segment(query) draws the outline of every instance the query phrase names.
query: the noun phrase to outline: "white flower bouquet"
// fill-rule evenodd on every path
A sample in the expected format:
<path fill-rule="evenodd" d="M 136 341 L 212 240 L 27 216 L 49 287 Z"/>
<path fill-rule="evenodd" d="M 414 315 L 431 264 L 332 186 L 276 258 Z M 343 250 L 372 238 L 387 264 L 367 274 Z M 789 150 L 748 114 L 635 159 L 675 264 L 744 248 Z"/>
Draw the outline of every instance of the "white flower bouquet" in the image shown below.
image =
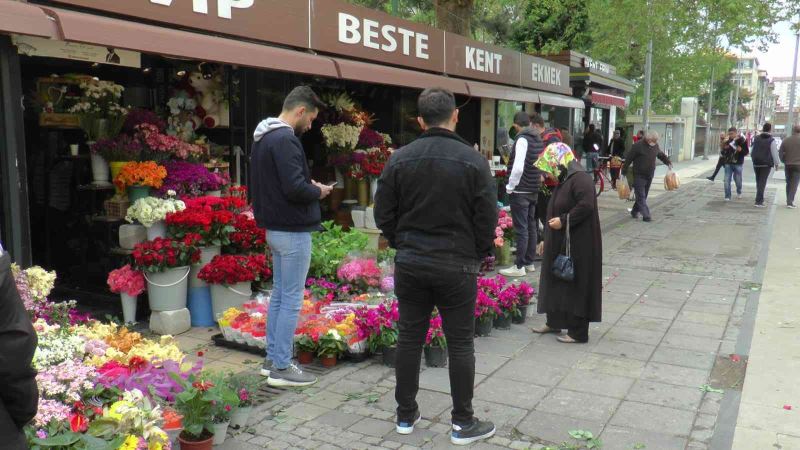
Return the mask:
<path fill-rule="evenodd" d="M 125 219 L 130 223 L 137 221 L 146 227 L 150 227 L 155 223 L 164 220 L 168 214 L 177 212 L 186 209 L 185 203 L 171 196 L 166 199 L 152 197 L 147 197 L 136 201 L 133 205 L 128 208 Z"/>
<path fill-rule="evenodd" d="M 353 151 L 358 144 L 361 128 L 353 125 L 349 125 L 345 123 L 341 123 L 337 125 L 325 124 L 321 130 L 323 135 L 326 147 L 339 153 L 349 153 Z"/>
<path fill-rule="evenodd" d="M 83 92 L 82 98 L 68 112 L 80 116 L 80 126 L 87 133 L 89 142 L 94 142 L 101 138 L 113 137 L 118 135 L 124 123 L 128 110 L 120 105 L 121 98 L 124 87 L 115 83 L 94 78 L 87 81 L 81 82 L 80 86 Z"/>

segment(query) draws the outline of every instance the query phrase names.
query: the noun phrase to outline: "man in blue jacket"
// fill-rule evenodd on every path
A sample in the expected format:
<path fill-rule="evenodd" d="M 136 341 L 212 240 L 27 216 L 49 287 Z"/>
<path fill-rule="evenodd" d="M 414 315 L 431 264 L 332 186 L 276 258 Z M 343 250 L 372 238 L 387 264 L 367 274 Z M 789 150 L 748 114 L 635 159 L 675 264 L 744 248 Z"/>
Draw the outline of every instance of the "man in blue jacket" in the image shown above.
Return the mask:
<path fill-rule="evenodd" d="M 291 91 L 285 99 L 280 117 L 265 120 L 259 124 L 254 134 L 254 142 L 251 159 L 251 186 L 254 213 L 258 226 L 267 230 L 267 241 L 271 249 L 273 262 L 273 289 L 267 319 L 267 356 L 261 371 L 270 386 L 306 386 L 316 383 L 316 377 L 303 372 L 292 360 L 294 335 L 303 299 L 304 286 L 310 263 L 312 239 L 311 233 L 320 230 L 321 215 L 319 201 L 331 193 L 332 187 L 313 181 L 299 136 L 309 130 L 319 111 L 325 105 L 309 87 L 301 86 Z"/>

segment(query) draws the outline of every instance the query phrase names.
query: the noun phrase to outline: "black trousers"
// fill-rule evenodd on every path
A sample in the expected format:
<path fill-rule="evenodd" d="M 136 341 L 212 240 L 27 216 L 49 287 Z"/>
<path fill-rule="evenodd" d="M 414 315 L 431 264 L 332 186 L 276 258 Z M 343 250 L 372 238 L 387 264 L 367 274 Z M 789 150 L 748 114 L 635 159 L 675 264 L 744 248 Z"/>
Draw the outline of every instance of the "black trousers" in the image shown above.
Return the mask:
<path fill-rule="evenodd" d="M 800 181 L 800 166 L 796 165 L 789 165 L 785 167 L 786 185 L 787 205 L 793 205 Z"/>
<path fill-rule="evenodd" d="M 772 167 L 756 167 L 754 168 L 756 179 L 757 191 L 756 195 L 755 204 L 759 205 L 763 205 L 764 201 L 764 196 L 766 187 L 770 173 L 771 173 Z"/>
<path fill-rule="evenodd" d="M 611 178 L 612 184 L 612 188 L 616 189 L 616 185 L 618 180 L 620 176 L 621 168 L 610 168 L 609 170 Z"/>
<path fill-rule="evenodd" d="M 712 174 L 710 178 L 713 180 L 717 175 L 722 168 L 724 167 L 724 163 L 722 158 L 720 157 L 718 160 L 714 173 Z"/>
<path fill-rule="evenodd" d="M 419 375 L 422 351 L 429 325 L 430 318 L 434 305 L 438 308 L 443 320 L 443 329 L 448 345 L 450 385 L 453 404 L 452 422 L 461 425 L 471 424 L 473 420 L 473 410 L 472 406 L 475 372 L 474 341 L 474 314 L 477 292 L 477 274 L 443 271 L 439 269 L 414 265 L 398 264 L 395 269 L 395 289 L 399 304 L 399 335 L 396 359 L 396 375 L 397 383 L 395 395 L 398 404 L 397 415 L 399 421 L 411 421 L 419 408 L 416 398 L 419 388 Z"/>
<path fill-rule="evenodd" d="M 631 214 L 634 216 L 641 214 L 646 220 L 652 217 L 647 203 L 647 199 L 652 182 L 654 176 L 646 177 L 636 175 L 634 179 L 635 204 L 632 209 Z"/>
<path fill-rule="evenodd" d="M 546 192 L 540 190 L 538 197 L 537 203 L 536 214 L 537 220 L 541 225 L 542 230 L 545 230 L 547 225 L 547 209 L 550 199 L 552 195 L 550 189 L 553 188 L 548 187 Z M 543 241 L 543 232 L 537 236 L 537 241 Z M 543 185 L 542 189 L 545 189 Z"/>
<path fill-rule="evenodd" d="M 552 329 L 568 329 L 568 336 L 579 342 L 588 342 L 589 337 L 588 333 L 589 329 L 589 320 L 568 313 L 557 312 L 546 314 L 547 321 L 546 325 Z"/>
<path fill-rule="evenodd" d="M 538 194 L 519 194 L 513 193 L 509 195 L 510 199 L 510 205 L 516 243 L 516 252 L 515 265 L 519 268 L 533 264 L 536 251 L 538 229 L 537 214 L 536 216 Z"/>

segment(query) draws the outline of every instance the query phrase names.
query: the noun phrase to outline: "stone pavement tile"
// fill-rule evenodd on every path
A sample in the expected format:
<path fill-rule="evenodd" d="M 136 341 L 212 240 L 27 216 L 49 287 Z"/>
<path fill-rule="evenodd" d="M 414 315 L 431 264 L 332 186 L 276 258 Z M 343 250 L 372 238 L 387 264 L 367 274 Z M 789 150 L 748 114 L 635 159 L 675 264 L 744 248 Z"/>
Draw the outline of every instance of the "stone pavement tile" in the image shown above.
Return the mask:
<path fill-rule="evenodd" d="M 599 341 L 597 345 L 591 349 L 591 352 L 621 357 L 625 357 L 645 361 L 649 359 L 656 347 L 651 345 L 628 342 L 611 340 L 606 337 Z"/>
<path fill-rule="evenodd" d="M 713 294 L 727 296 L 735 296 L 738 291 L 738 287 L 732 287 L 730 281 L 726 281 L 721 284 L 708 284 L 704 283 L 704 280 L 701 280 L 693 290 L 693 294 Z"/>
<path fill-rule="evenodd" d="M 627 311 L 627 315 L 641 316 L 662 319 L 671 320 L 675 318 L 679 311 L 679 308 L 668 308 L 649 305 L 647 302 L 644 304 L 635 304 Z"/>
<path fill-rule="evenodd" d="M 703 397 L 703 392 L 697 388 L 679 386 L 643 380 L 638 380 L 626 398 L 628 400 L 679 409 L 693 411 L 698 411 Z"/>
<path fill-rule="evenodd" d="M 716 359 L 716 353 L 706 352 L 699 352 L 686 349 L 679 349 L 661 345 L 657 348 L 650 361 L 665 363 L 680 366 L 702 369 L 711 370 Z"/>
<path fill-rule="evenodd" d="M 498 430 L 498 434 L 502 435 L 510 433 L 528 413 L 530 408 L 526 409 L 518 408 L 499 403 L 476 399 L 472 402 L 475 416 L 483 420 L 489 420 L 493 422 Z M 451 420 L 450 411 L 446 411 L 439 416 L 439 423 L 449 425 Z"/>
<path fill-rule="evenodd" d="M 782 408 L 765 406 L 753 403 L 742 402 L 740 406 L 737 427 L 742 427 L 754 429 L 768 429 L 781 434 L 794 435 L 798 435 L 798 424 L 800 424 L 800 411 L 796 408 L 790 410 L 786 410 Z"/>
<path fill-rule="evenodd" d="M 390 376 L 394 375 L 394 369 L 384 366 L 381 364 L 369 364 L 350 375 L 350 378 L 357 380 L 364 383 L 372 383 L 376 384 L 380 381 Z"/>
<path fill-rule="evenodd" d="M 517 325 L 512 325 L 511 329 L 505 330 L 493 329 L 491 337 L 501 339 L 515 340 L 523 342 L 530 342 L 536 337 L 530 330 L 527 320 L 525 324 Z"/>
<path fill-rule="evenodd" d="M 598 373 L 590 371 L 575 369 L 570 373 L 559 383 L 558 388 L 581 392 L 591 393 L 614 398 L 624 398 L 636 379 L 625 377 Z"/>
<path fill-rule="evenodd" d="M 685 448 L 686 444 L 686 439 L 681 437 L 667 434 L 649 432 L 623 427 L 608 425 L 600 436 L 604 448 L 625 450 L 637 448 L 636 444 L 643 444 L 645 447 L 638 447 L 648 450 L 681 450 Z"/>
<path fill-rule="evenodd" d="M 733 354 L 737 351 L 735 350 L 736 346 L 736 340 L 723 340 L 719 348 L 719 355 L 728 355 Z"/>
<path fill-rule="evenodd" d="M 582 354 L 588 351 L 592 344 L 591 340 L 588 344 L 566 345 L 557 340 L 557 335 L 552 333 L 542 334 L 536 342 L 527 347 L 523 354 L 527 353 L 530 348 L 535 348 L 544 349 L 561 354 Z M 590 323 L 590 330 L 592 325 L 595 325 Z"/>
<path fill-rule="evenodd" d="M 694 412 L 630 401 L 623 401 L 617 410 L 609 424 L 622 427 L 627 427 L 652 432 L 681 436 L 688 436 L 691 431 L 695 414 Z"/>
<path fill-rule="evenodd" d="M 620 400 L 593 394 L 581 392 L 576 392 L 560 389 L 555 389 L 546 396 L 536 407 L 536 411 L 549 412 L 573 418 L 605 423 L 611 418 L 615 410 L 620 403 Z"/>
<path fill-rule="evenodd" d="M 577 361 L 585 357 L 586 353 L 585 349 L 586 345 L 571 345 L 558 343 L 553 335 L 545 335 L 543 340 L 527 347 L 515 360 L 524 360 L 537 361 L 541 364 L 562 367 L 573 367 Z M 558 344 L 557 348 L 553 342 L 546 345 L 540 344 L 543 341 L 554 341 Z"/>
<path fill-rule="evenodd" d="M 251 443 L 244 442 L 237 440 L 228 438 L 223 444 L 221 444 L 213 447 L 217 450 L 260 450 L 265 447 Z"/>
<path fill-rule="evenodd" d="M 505 365 L 509 360 L 509 358 L 485 353 L 476 353 L 475 356 L 476 363 L 475 370 L 477 374 L 489 375 Z"/>
<path fill-rule="evenodd" d="M 777 449 L 780 449 L 778 439 L 778 434 L 773 431 L 766 431 L 758 429 L 753 429 L 737 426 L 735 432 L 735 437 L 731 450 Z"/>
<path fill-rule="evenodd" d="M 778 434 L 778 444 L 784 449 L 796 449 L 794 448 L 800 449 L 800 436 L 794 436 L 782 434 Z M 800 432 L 796 433 L 800 435 Z"/>
<path fill-rule="evenodd" d="M 660 363 L 650 362 L 646 366 L 641 377 L 646 380 L 655 381 L 671 384 L 698 388 L 702 385 L 707 383 L 709 372 L 705 370 L 676 366 Z"/>
<path fill-rule="evenodd" d="M 526 341 L 522 341 L 510 339 L 503 339 L 492 336 L 475 338 L 475 352 L 493 354 L 499 356 L 511 357 L 524 348 L 529 343 Z"/>
<path fill-rule="evenodd" d="M 347 378 L 341 378 L 330 385 L 327 389 L 336 393 L 344 395 L 353 394 L 358 394 L 370 391 L 370 390 L 375 384 L 362 382 L 355 379 Z"/>
<path fill-rule="evenodd" d="M 622 327 L 639 328 L 648 330 L 667 331 L 670 327 L 672 321 L 668 320 L 629 315 L 626 314 L 617 322 L 616 327 Z"/>
<path fill-rule="evenodd" d="M 338 428 L 345 429 L 365 418 L 356 414 L 342 413 L 344 412 L 333 410 L 335 411 L 329 411 L 313 420 L 312 423 L 316 423 L 333 426 Z"/>
<path fill-rule="evenodd" d="M 709 303 L 714 304 L 727 305 L 732 306 L 735 301 L 735 297 L 731 296 L 716 295 L 702 294 L 694 294 L 688 299 L 687 303 Z"/>
<path fill-rule="evenodd" d="M 702 312 L 706 313 L 727 315 L 731 314 L 732 306 L 728 304 L 722 304 L 702 302 L 687 302 L 682 309 L 685 311 L 691 311 Z"/>
<path fill-rule="evenodd" d="M 220 360 L 214 360 L 210 361 L 206 361 L 203 366 L 204 369 L 212 371 L 230 371 L 235 373 L 243 370 L 245 368 L 240 365 L 227 362 Z"/>
<path fill-rule="evenodd" d="M 548 412 L 540 411 L 532 411 L 516 428 L 525 435 L 553 443 L 559 443 L 571 439 L 567 431 L 580 429 L 590 431 L 596 435 L 600 434 L 604 426 L 603 422 L 572 418 Z"/>
<path fill-rule="evenodd" d="M 662 345 L 672 347 L 704 352 L 717 352 L 720 346 L 721 341 L 718 339 L 693 336 L 683 334 L 673 331 L 669 331 L 665 336 Z"/>
<path fill-rule="evenodd" d="M 676 320 L 670 328 L 670 331 L 681 334 L 717 339 L 721 339 L 725 332 L 725 326 L 712 325 L 689 322 L 682 320 Z"/>
<path fill-rule="evenodd" d="M 631 307 L 631 303 L 623 303 L 609 302 L 603 299 L 603 313 L 610 312 L 620 313 L 624 313 Z"/>
<path fill-rule="evenodd" d="M 284 411 L 285 416 L 306 420 L 312 420 L 330 411 L 331 410 L 316 405 L 304 403 L 296 403 Z"/>
<path fill-rule="evenodd" d="M 416 429 L 411 435 L 401 435 L 397 433 L 393 426 L 391 431 L 387 432 L 384 436 L 384 439 L 400 443 L 404 445 L 409 445 L 416 448 L 420 448 L 426 444 L 432 442 L 437 435 L 435 432 L 424 429 Z"/>
<path fill-rule="evenodd" d="M 395 429 L 395 423 L 387 421 L 383 421 L 370 418 L 363 418 L 348 428 L 348 430 L 353 432 L 375 437 L 382 437 Z"/>
<path fill-rule="evenodd" d="M 666 288 L 660 288 L 654 287 L 649 289 L 645 292 L 649 297 L 653 298 L 666 299 L 683 300 L 687 299 L 690 295 L 685 291 L 691 291 L 691 289 L 683 289 L 679 290 Z"/>
<path fill-rule="evenodd" d="M 593 372 L 632 378 L 639 378 L 643 372 L 646 362 L 629 358 L 617 358 L 599 354 L 587 354 L 587 356 L 576 364 L 575 368 Z"/>
<path fill-rule="evenodd" d="M 530 410 L 542 399 L 547 392 L 546 388 L 515 381 L 492 377 L 479 385 L 473 396 L 477 399 L 523 408 Z"/>
<path fill-rule="evenodd" d="M 420 388 L 436 391 L 448 394 L 450 393 L 450 387 L 449 368 L 427 368 L 420 373 L 419 382 Z M 475 386 L 476 386 L 487 377 L 476 373 L 474 381 Z"/>
<path fill-rule="evenodd" d="M 543 364 L 539 360 L 533 359 L 524 359 L 520 357 L 511 360 L 493 375 L 492 378 L 500 378 L 538 385 L 547 387 L 554 386 L 559 383 L 564 376 L 569 372 L 569 368 Z"/>
<path fill-rule="evenodd" d="M 338 393 L 327 391 L 322 391 L 308 397 L 305 401 L 309 403 L 331 409 L 337 409 L 342 403 L 346 401 L 347 397 Z"/>
<path fill-rule="evenodd" d="M 664 337 L 665 331 L 649 330 L 638 328 L 618 327 L 613 327 L 613 328 L 605 334 L 604 338 L 609 340 L 630 342 L 647 344 L 650 345 L 658 345 Z"/>
<path fill-rule="evenodd" d="M 728 322 L 730 318 L 729 314 L 724 314 L 724 315 L 702 312 L 688 310 L 684 310 L 680 314 L 677 320 L 682 321 L 714 326 L 725 326 Z"/>

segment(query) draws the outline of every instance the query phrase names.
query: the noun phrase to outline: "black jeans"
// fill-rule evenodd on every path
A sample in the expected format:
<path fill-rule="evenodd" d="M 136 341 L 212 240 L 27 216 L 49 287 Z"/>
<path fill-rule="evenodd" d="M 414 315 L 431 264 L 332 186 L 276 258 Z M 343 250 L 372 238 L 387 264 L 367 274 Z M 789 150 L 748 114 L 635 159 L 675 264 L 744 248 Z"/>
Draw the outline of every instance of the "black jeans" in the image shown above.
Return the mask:
<path fill-rule="evenodd" d="M 546 313 L 546 326 L 552 329 L 568 329 L 568 336 L 577 341 L 583 343 L 588 342 L 589 336 L 589 320 L 568 313 L 558 312 Z"/>
<path fill-rule="evenodd" d="M 772 167 L 754 167 L 755 174 L 756 178 L 757 190 L 755 204 L 759 205 L 763 205 L 764 201 L 764 196 L 766 187 L 770 173 L 771 173 Z"/>
<path fill-rule="evenodd" d="M 398 264 L 395 269 L 395 289 L 399 303 L 399 335 L 396 359 L 396 377 L 397 383 L 395 395 L 398 404 L 397 415 L 399 421 L 411 421 L 419 408 L 416 399 L 419 387 L 419 375 L 422 351 L 429 325 L 430 318 L 434 305 L 438 308 L 442 317 L 444 333 L 448 344 L 450 386 L 453 404 L 452 421 L 457 424 L 470 424 L 473 420 L 472 404 L 475 372 L 474 341 L 474 314 L 477 292 L 477 274 L 443 271 L 437 268 Z"/>
<path fill-rule="evenodd" d="M 724 166 L 725 165 L 721 156 L 718 160 L 714 173 L 710 176 L 710 179 L 714 180 L 715 178 L 719 172 Z"/>
<path fill-rule="evenodd" d="M 538 196 L 536 212 L 537 222 L 537 226 L 540 222 L 543 231 L 547 225 L 547 210 L 550 199 L 552 195 L 552 188 L 548 187 L 546 193 L 544 190 L 540 190 Z M 544 232 L 537 236 L 537 240 L 542 241 Z M 545 189 L 544 185 L 541 189 Z"/>
<path fill-rule="evenodd" d="M 621 168 L 611 168 L 610 167 L 609 172 L 611 176 L 612 188 L 616 189 L 617 182 L 620 176 Z"/>
<path fill-rule="evenodd" d="M 632 209 L 631 213 L 634 217 L 640 214 L 646 219 L 651 219 L 651 214 L 647 203 L 647 199 L 652 182 L 654 176 L 646 177 L 636 174 L 634 180 L 635 203 Z"/>
<path fill-rule="evenodd" d="M 538 196 L 537 194 L 518 194 L 512 193 L 510 196 L 510 202 L 511 212 L 514 228 L 514 234 L 516 242 L 516 253 L 515 264 L 519 268 L 529 265 L 533 263 L 536 251 L 538 228 L 536 211 Z"/>
<path fill-rule="evenodd" d="M 789 165 L 785 167 L 786 182 L 786 186 L 787 204 L 793 206 L 799 183 L 800 185 L 800 166 L 796 165 Z"/>

